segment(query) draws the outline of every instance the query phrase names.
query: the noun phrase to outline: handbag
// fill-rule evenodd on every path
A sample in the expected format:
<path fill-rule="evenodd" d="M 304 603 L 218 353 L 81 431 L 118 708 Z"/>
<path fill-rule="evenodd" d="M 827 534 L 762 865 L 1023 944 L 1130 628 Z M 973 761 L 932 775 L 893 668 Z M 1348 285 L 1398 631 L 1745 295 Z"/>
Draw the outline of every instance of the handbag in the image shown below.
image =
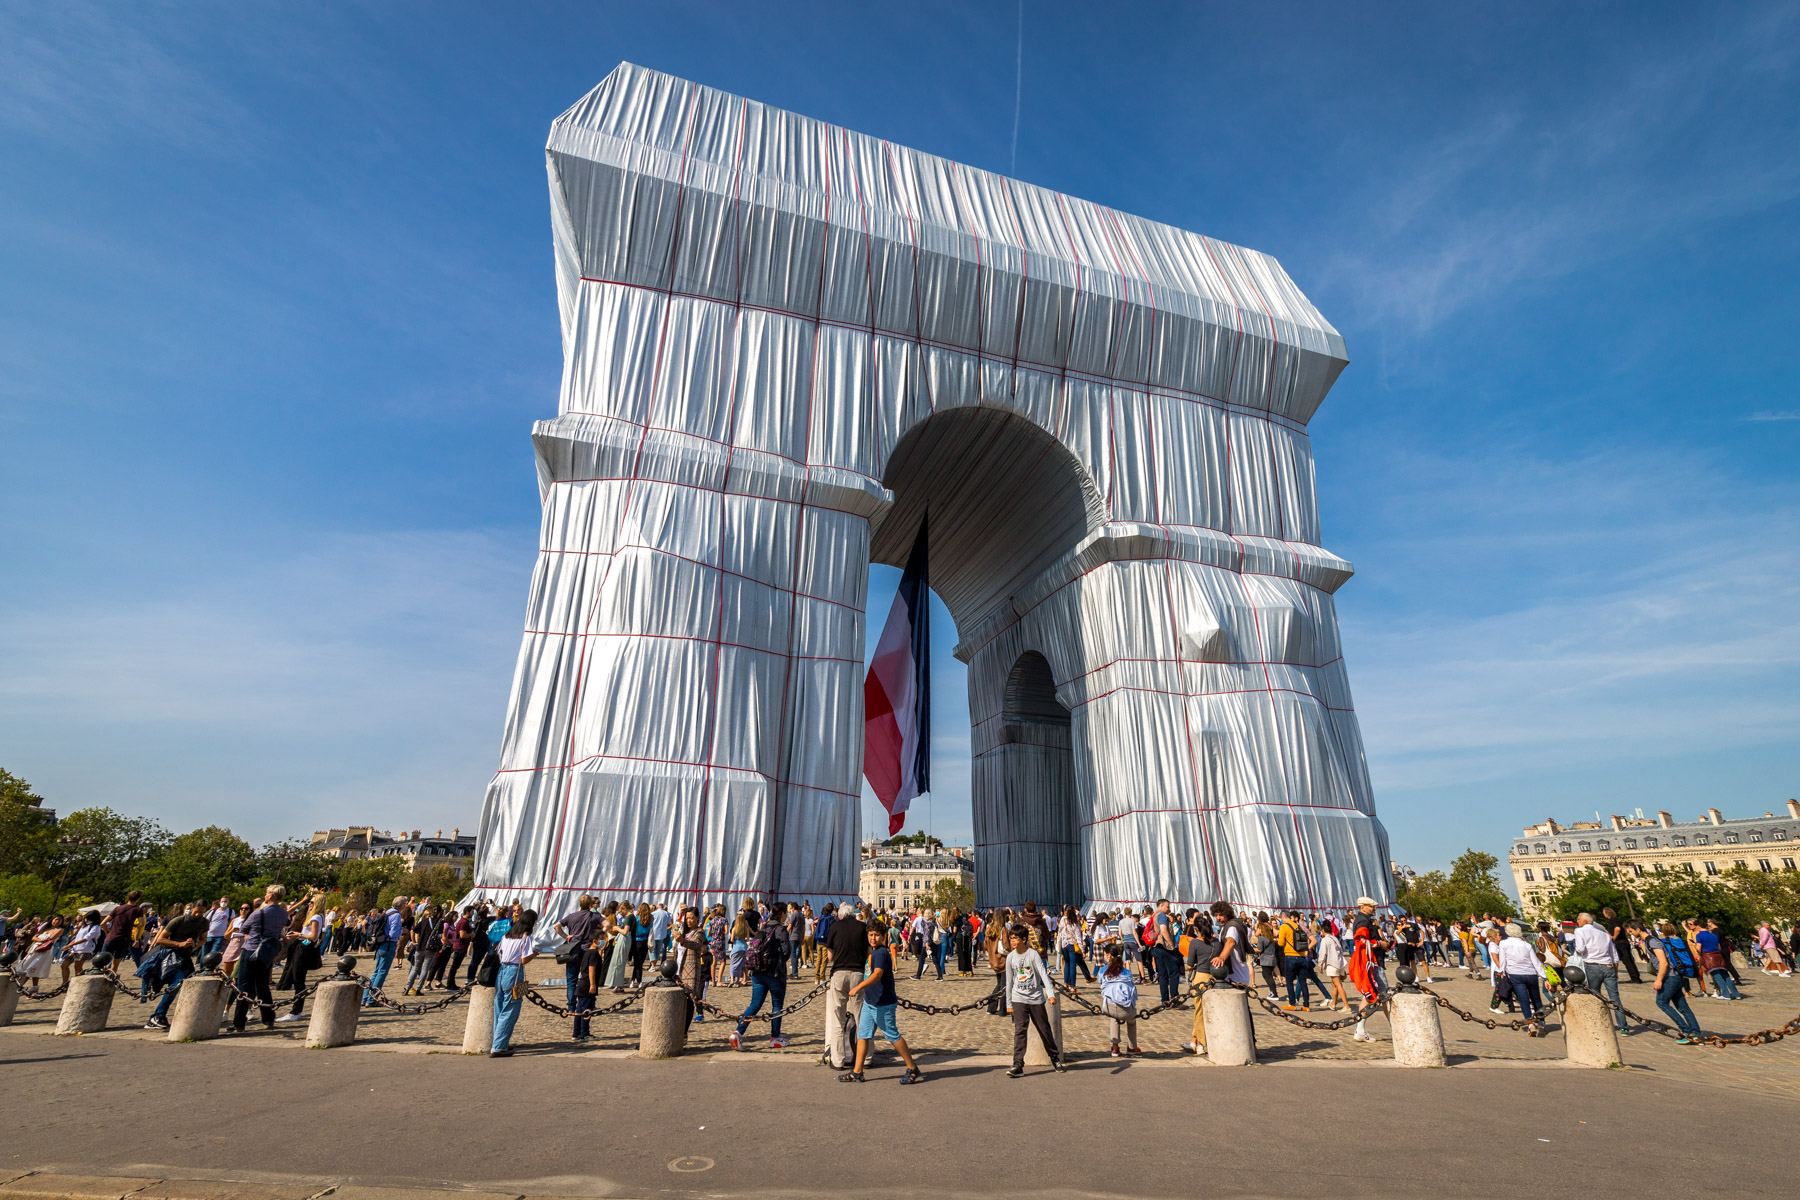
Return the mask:
<path fill-rule="evenodd" d="M 483 959 L 477 970 L 475 981 L 477 985 L 491 988 L 497 986 L 498 975 L 500 966 L 498 954 L 490 951 Z"/>

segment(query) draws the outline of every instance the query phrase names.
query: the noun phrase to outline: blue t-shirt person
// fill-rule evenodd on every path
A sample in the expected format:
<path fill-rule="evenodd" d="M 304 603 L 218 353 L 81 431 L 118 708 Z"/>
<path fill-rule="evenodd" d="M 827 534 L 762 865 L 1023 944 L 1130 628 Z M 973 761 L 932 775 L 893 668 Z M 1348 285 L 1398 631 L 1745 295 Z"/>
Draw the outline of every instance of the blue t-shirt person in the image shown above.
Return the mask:
<path fill-rule="evenodd" d="M 895 974 L 894 962 L 891 951 L 884 945 L 871 950 L 868 965 L 868 975 L 874 975 L 877 971 L 881 972 L 879 980 L 864 993 L 865 1002 L 878 1007 L 893 1006 L 897 1004 L 897 993 L 894 982 Z"/>
<path fill-rule="evenodd" d="M 659 908 L 652 913 L 650 928 L 650 937 L 655 940 L 660 941 L 668 937 L 672 919 L 671 913 L 666 909 Z"/>

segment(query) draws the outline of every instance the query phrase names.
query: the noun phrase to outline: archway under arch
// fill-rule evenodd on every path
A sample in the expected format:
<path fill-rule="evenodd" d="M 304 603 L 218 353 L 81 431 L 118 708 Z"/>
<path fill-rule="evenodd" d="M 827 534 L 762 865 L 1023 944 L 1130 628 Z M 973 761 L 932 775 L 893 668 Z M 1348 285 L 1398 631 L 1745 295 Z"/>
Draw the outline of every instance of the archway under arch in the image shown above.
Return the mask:
<path fill-rule="evenodd" d="M 884 482 L 894 496 L 893 506 L 872 533 L 870 561 L 902 566 L 921 523 L 928 517 L 931 582 L 966 642 L 994 623 L 1013 618 L 1012 596 L 1077 547 L 1098 522 L 1101 507 L 1090 480 L 1068 449 L 1031 420 L 1007 409 L 969 406 L 942 410 L 912 428 L 889 457 Z M 1043 653 L 1023 653 L 1002 678 L 980 669 L 970 671 L 970 793 L 976 860 L 977 902 L 982 906 L 1084 902 L 1072 718 L 1058 701 L 1050 663 Z"/>

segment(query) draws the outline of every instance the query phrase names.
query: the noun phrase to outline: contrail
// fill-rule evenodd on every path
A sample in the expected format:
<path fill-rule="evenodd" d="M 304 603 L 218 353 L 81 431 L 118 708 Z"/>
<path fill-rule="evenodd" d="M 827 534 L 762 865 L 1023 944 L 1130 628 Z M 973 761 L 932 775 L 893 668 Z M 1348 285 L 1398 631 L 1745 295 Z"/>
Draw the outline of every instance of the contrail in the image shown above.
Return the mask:
<path fill-rule="evenodd" d="M 1019 0 L 1018 7 L 1015 91 L 1015 110 L 1012 134 L 1010 173 L 1017 175 L 1017 152 L 1022 94 L 1023 34 L 1023 18 L 1024 0 Z"/>

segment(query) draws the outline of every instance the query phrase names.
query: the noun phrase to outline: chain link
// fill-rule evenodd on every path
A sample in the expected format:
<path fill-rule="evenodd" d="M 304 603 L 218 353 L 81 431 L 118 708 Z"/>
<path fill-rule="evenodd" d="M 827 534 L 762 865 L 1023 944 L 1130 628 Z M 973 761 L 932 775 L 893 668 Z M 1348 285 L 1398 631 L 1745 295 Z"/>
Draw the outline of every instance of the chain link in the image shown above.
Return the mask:
<path fill-rule="evenodd" d="M 765 1013 L 749 1014 L 731 1013 L 699 997 L 685 984 L 681 985 L 697 1008 L 719 1019 L 764 1022 L 787 1017 L 796 1012 L 827 991 L 831 985 L 828 979 L 801 998 L 785 1008 Z"/>
<path fill-rule="evenodd" d="M 1657 1032 L 1672 1038 L 1685 1038 L 1689 1044 L 1700 1044 L 1719 1048 L 1735 1045 L 1761 1045 L 1775 1042 L 1794 1035 L 1800 1035 L 1800 1015 L 1783 1025 L 1740 1036 L 1708 1035 L 1697 1037 L 1686 1034 L 1676 1027 L 1659 1020 L 1645 1017 L 1625 1007 L 1622 1002 L 1615 1004 L 1604 996 L 1596 993 L 1587 993 L 1596 996 L 1604 1005 Z"/>
<path fill-rule="evenodd" d="M 1415 982 L 1413 987 L 1421 993 L 1431 997 L 1437 1006 L 1455 1013 L 1465 1022 L 1480 1024 L 1491 1030 L 1504 1028 L 1527 1033 L 1531 1036 L 1541 1036 L 1542 1021 L 1518 1019 L 1507 1021 L 1498 1020 L 1491 1016 L 1485 1018 L 1460 1008 L 1441 995 Z M 1561 1013 L 1565 1007 L 1563 998 L 1557 995 L 1546 1007 L 1546 1016 L 1553 1012 Z"/>
<path fill-rule="evenodd" d="M 989 1005 L 1004 997 L 1005 985 L 1001 984 L 988 994 L 974 1001 L 954 1006 L 944 1006 L 915 1003 L 897 995 L 896 999 L 900 1007 L 930 1015 L 956 1015 Z"/>
<path fill-rule="evenodd" d="M 1269 998 L 1262 996 L 1255 988 L 1233 984 L 1239 987 L 1271 1014 L 1298 1027 L 1317 1030 L 1339 1030 L 1362 1022 L 1375 1013 L 1388 1011 L 1389 999 L 1383 999 L 1373 1004 L 1365 1004 L 1363 1008 L 1343 1018 L 1327 1022 L 1314 1021 L 1297 1016 Z"/>

